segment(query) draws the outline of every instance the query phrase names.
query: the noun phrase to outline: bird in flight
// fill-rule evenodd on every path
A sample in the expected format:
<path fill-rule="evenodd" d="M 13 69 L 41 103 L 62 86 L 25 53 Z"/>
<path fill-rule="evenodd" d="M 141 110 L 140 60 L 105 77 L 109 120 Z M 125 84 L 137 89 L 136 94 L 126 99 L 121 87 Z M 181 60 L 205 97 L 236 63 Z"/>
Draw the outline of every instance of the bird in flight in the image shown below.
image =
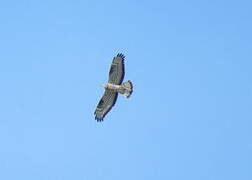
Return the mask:
<path fill-rule="evenodd" d="M 131 81 L 123 82 L 124 77 L 125 73 L 125 69 L 124 65 L 125 57 L 122 53 L 118 53 L 113 59 L 110 69 L 109 74 L 109 78 L 108 83 L 101 85 L 104 87 L 105 91 L 98 104 L 94 112 L 95 118 L 98 122 L 104 121 L 102 120 L 115 104 L 118 96 L 118 93 L 122 94 L 124 97 L 129 98 L 133 91 L 133 85 Z"/>

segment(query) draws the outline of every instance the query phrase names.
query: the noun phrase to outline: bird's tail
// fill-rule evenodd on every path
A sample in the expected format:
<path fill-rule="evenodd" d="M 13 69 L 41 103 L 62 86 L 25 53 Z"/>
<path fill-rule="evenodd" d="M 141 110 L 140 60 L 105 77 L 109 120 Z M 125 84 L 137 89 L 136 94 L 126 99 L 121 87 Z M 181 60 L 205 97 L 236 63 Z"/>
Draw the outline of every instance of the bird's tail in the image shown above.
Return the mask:
<path fill-rule="evenodd" d="M 123 95 L 127 98 L 129 98 L 133 91 L 133 83 L 131 81 L 127 81 L 127 82 L 122 83 L 122 85 L 125 91 L 124 91 Z"/>

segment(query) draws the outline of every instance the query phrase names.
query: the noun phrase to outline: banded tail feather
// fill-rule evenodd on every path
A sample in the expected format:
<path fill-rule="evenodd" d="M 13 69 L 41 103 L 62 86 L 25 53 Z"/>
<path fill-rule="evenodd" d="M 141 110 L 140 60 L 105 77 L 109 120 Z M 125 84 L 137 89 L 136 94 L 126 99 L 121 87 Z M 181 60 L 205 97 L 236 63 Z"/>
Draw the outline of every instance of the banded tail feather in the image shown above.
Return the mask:
<path fill-rule="evenodd" d="M 123 94 L 126 98 L 129 98 L 133 91 L 133 84 L 129 79 L 129 81 L 122 83 L 122 86 L 125 90 Z"/>

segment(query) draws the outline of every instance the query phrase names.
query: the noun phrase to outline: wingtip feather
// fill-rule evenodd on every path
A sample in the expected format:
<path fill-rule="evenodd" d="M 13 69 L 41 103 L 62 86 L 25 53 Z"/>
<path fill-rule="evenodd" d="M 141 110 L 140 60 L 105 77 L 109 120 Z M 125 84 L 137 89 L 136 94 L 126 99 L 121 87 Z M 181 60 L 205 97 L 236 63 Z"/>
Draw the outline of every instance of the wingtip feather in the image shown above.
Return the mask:
<path fill-rule="evenodd" d="M 118 52 L 117 57 L 121 57 L 124 61 L 125 58 L 125 55 L 121 53 L 119 53 Z"/>
<path fill-rule="evenodd" d="M 99 122 L 103 121 L 103 117 L 98 117 L 96 114 L 95 119 L 98 123 Z"/>

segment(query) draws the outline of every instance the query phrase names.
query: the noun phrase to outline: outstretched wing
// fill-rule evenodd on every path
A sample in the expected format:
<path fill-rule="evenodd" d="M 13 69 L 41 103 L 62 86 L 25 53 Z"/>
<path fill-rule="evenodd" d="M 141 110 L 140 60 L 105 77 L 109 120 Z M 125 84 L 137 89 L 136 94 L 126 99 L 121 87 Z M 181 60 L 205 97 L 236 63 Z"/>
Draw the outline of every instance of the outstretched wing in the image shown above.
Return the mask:
<path fill-rule="evenodd" d="M 123 54 L 119 53 L 118 55 L 117 53 L 117 56 L 113 58 L 113 60 L 112 64 L 110 68 L 109 75 L 109 80 L 108 82 L 112 84 L 120 85 L 122 82 L 123 81 L 125 72 L 124 67 L 124 62 L 125 56 Z"/>
<path fill-rule="evenodd" d="M 95 115 L 95 119 L 98 121 L 102 121 L 103 119 L 106 115 L 111 109 L 114 105 L 117 99 L 118 95 L 118 93 L 113 91 L 114 90 L 109 90 L 107 89 L 100 100 L 98 104 L 94 113 Z"/>

